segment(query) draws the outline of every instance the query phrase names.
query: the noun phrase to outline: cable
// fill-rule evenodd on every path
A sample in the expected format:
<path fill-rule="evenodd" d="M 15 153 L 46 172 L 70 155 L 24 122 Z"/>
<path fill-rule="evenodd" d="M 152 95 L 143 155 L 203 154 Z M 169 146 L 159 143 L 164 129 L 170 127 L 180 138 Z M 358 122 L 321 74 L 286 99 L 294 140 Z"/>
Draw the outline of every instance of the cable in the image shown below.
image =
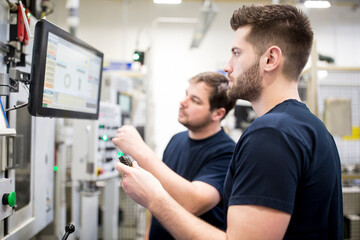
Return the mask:
<path fill-rule="evenodd" d="M 11 108 L 6 109 L 5 112 L 11 111 L 17 109 L 24 107 L 28 105 L 28 103 L 22 103 L 24 104 L 16 105 L 15 105 Z"/>
<path fill-rule="evenodd" d="M 8 45 L 2 42 L 0 42 L 0 51 L 4 52 L 5 53 L 9 53 L 9 49 Z"/>
<path fill-rule="evenodd" d="M 21 84 L 26 92 L 29 94 L 29 87 L 23 82 L 21 82 Z"/>
<path fill-rule="evenodd" d="M 8 0 L 5 1 L 8 3 L 10 11 L 15 12 L 19 9 L 18 8 L 17 5 L 13 3 Z"/>
<path fill-rule="evenodd" d="M 10 85 L 2 84 L 0 84 L 0 87 L 8 87 L 14 90 L 17 90 L 17 88 Z"/>
<path fill-rule="evenodd" d="M 9 125 L 8 120 L 6 116 L 6 113 L 5 113 L 1 99 L 0 97 L 0 104 L 3 117 L 6 124 L 7 128 L 9 128 Z"/>

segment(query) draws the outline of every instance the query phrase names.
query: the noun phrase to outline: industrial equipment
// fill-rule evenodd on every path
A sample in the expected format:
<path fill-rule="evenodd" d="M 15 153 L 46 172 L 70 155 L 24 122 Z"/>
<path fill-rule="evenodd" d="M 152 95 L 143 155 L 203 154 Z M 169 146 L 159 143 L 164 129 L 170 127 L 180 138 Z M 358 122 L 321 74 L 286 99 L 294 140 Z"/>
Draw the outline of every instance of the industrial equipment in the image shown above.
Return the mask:
<path fill-rule="evenodd" d="M 0 191 L 2 202 L 0 213 L 0 239 L 30 239 L 54 222 L 55 216 L 54 196 L 55 176 L 57 169 L 55 147 L 56 126 L 54 117 L 61 118 L 72 118 L 91 119 L 95 122 L 99 115 L 99 107 L 103 57 L 102 53 L 53 24 L 45 20 L 38 20 L 33 17 L 29 8 L 38 9 L 32 4 L 25 5 L 20 1 L 7 1 L 7 4 L 0 4 L 0 59 L 4 60 L 0 64 Z M 66 237 L 76 228 L 71 228 L 64 234 L 65 227 L 57 235 Z M 116 176 L 113 166 L 109 168 L 109 160 L 102 168 L 105 172 L 110 168 L 113 173 L 111 176 Z M 108 154 L 108 147 L 104 147 L 103 154 Z M 115 154 L 114 162 L 118 160 Z M 66 221 L 62 217 L 61 222 Z"/>

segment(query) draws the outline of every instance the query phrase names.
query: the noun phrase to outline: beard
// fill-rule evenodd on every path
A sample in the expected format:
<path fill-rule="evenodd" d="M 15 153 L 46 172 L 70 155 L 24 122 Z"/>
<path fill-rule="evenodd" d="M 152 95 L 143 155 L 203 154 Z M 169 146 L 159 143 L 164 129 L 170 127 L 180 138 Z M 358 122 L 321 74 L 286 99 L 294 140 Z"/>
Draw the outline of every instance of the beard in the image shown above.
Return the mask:
<path fill-rule="evenodd" d="M 196 121 L 190 121 L 188 118 L 188 117 L 187 113 L 184 113 L 183 111 L 184 117 L 180 118 L 179 116 L 178 119 L 179 123 L 180 123 L 184 126 L 190 130 L 194 132 L 201 130 L 206 127 L 211 123 L 211 116 L 203 117 L 203 119 L 200 119 Z"/>
<path fill-rule="evenodd" d="M 234 78 L 233 84 L 228 90 L 227 94 L 229 98 L 234 99 L 239 99 L 246 100 L 250 102 L 251 102 L 255 101 L 259 99 L 263 88 L 262 85 L 262 77 L 260 76 L 259 67 L 259 62 L 255 61 L 249 68 L 248 70 L 241 74 L 235 79 Z"/>

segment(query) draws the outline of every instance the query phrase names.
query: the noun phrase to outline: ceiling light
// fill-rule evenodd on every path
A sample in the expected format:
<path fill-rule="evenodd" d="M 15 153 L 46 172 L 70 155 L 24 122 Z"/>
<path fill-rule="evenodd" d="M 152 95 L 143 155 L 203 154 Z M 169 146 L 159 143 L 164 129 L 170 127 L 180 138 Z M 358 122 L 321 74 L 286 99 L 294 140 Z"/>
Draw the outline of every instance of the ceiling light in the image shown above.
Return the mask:
<path fill-rule="evenodd" d="M 304 4 L 306 8 L 329 8 L 331 5 L 329 1 L 312 1 L 308 0 L 307 2 L 306 0 Z"/>
<path fill-rule="evenodd" d="M 181 4 L 182 0 L 154 0 L 152 1 L 156 4 Z"/>

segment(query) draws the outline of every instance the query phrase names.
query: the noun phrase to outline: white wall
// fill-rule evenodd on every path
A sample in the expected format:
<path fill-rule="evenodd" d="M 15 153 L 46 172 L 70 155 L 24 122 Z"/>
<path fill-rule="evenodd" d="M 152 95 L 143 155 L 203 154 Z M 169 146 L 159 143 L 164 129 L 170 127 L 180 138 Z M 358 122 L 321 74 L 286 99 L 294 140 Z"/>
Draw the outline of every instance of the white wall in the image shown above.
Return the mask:
<path fill-rule="evenodd" d="M 139 35 L 139 47 L 141 51 L 150 47 L 153 54 L 149 62 L 150 71 L 152 78 L 152 86 L 154 94 L 153 104 L 154 130 L 154 141 L 156 145 L 156 152 L 160 156 L 168 141 L 173 134 L 185 128 L 177 122 L 177 116 L 179 100 L 184 96 L 188 78 L 200 72 L 220 70 L 230 55 L 230 51 L 233 35 L 229 22 L 232 12 L 241 5 L 233 2 L 225 3 L 216 3 L 219 11 L 210 29 L 199 48 L 190 50 L 190 45 L 195 24 L 191 23 L 165 23 L 156 21 L 158 17 L 199 18 L 202 1 L 186 1 L 179 5 L 155 5 L 149 0 L 125 0 L 121 1 L 109 0 L 81 0 L 79 13 L 80 21 L 77 33 L 78 37 L 104 52 L 106 60 L 116 60 L 131 61 L 132 54 L 135 49 L 136 36 Z M 333 7 L 326 10 L 316 10 L 306 11 L 311 20 L 318 46 L 318 52 L 335 58 L 336 64 L 342 66 L 360 66 L 360 8 L 353 10 L 349 7 Z M 67 15 L 63 1 L 57 4 L 55 12 L 49 19 L 63 28 L 67 28 L 66 21 Z"/>
<path fill-rule="evenodd" d="M 315 35 L 315 38 L 317 42 L 317 49 L 319 53 L 333 57 L 335 60 L 335 64 L 339 66 L 352 66 L 360 67 L 360 7 L 353 9 L 345 6 L 341 7 L 334 7 L 324 10 L 315 10 L 307 11 L 312 24 Z"/>

